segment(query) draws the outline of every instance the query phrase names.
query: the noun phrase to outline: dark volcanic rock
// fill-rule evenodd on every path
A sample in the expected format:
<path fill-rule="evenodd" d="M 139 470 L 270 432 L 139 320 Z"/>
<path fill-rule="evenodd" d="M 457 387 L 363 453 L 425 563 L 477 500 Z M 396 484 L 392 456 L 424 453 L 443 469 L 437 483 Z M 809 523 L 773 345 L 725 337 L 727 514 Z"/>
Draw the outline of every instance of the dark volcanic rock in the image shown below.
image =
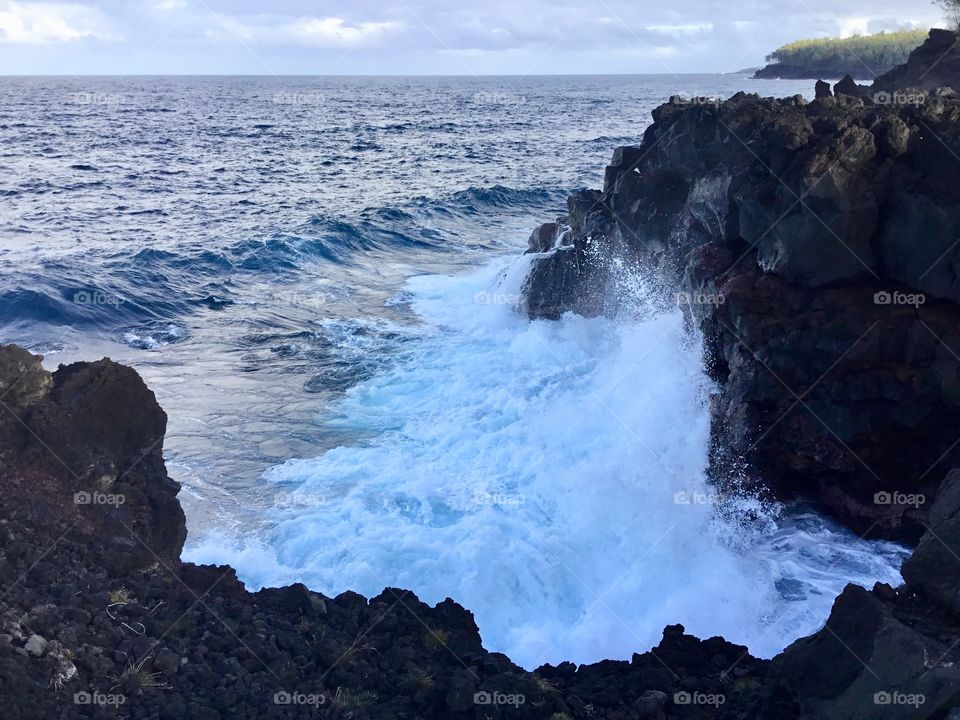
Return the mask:
<path fill-rule="evenodd" d="M 934 90 L 941 87 L 948 87 L 960 90 L 960 44 L 957 32 L 939 29 L 932 29 L 927 40 L 910 54 L 907 63 L 896 67 L 876 79 L 873 85 L 874 91 L 883 91 L 891 93 L 904 88 L 917 88 L 923 90 Z"/>
<path fill-rule="evenodd" d="M 806 66 L 777 63 L 771 63 L 755 71 L 753 75 L 754 79 L 815 79 L 819 77 L 837 78 L 845 75 L 848 71 L 842 68 L 812 69 Z M 855 73 L 856 79 L 865 80 L 872 80 L 876 77 L 869 69 L 865 68 Z"/>
<path fill-rule="evenodd" d="M 902 570 L 904 578 L 912 589 L 934 602 L 944 610 L 960 617 L 960 470 L 954 470 L 945 478 L 929 515 L 929 526 L 914 553 L 905 563 Z"/>
<path fill-rule="evenodd" d="M 47 374 L 37 357 L 11 345 L 0 347 L 0 572 L 0 702 L 4 719 L 78 720 L 97 717 L 250 719 L 311 717 L 364 720 L 529 718 L 547 720 L 660 718 L 667 713 L 693 718 L 749 713 L 753 718 L 793 718 L 798 704 L 781 683 L 767 678 L 769 664 L 718 638 L 701 641 L 670 627 L 659 647 L 628 662 L 524 671 L 503 656 L 485 651 L 473 615 L 449 599 L 431 608 L 408 591 L 390 588 L 371 600 L 350 592 L 329 599 L 299 584 L 247 593 L 231 567 L 198 566 L 178 560 L 185 533 L 184 518 L 160 453 L 166 417 L 135 371 L 107 360 L 76 364 Z M 705 708 L 682 703 L 686 691 L 725 701 Z M 574 204 L 579 228 L 589 227 L 591 208 Z"/>
<path fill-rule="evenodd" d="M 531 235 L 528 242 L 528 252 L 539 253 L 547 252 L 553 248 L 556 243 L 560 226 L 555 223 L 545 223 L 534 230 Z"/>
<path fill-rule="evenodd" d="M 603 192 L 589 196 L 589 223 L 571 213 L 572 250 L 535 255 L 527 287 L 529 315 L 554 318 L 569 310 L 587 315 L 617 313 L 625 297 L 623 275 L 655 278 L 664 298 L 685 297 L 684 310 L 700 327 L 707 343 L 710 372 L 723 388 L 713 405 L 716 478 L 723 480 L 744 467 L 782 498 L 813 497 L 858 531 L 917 539 L 923 533 L 926 508 L 896 501 L 905 495 L 936 495 L 936 479 L 960 461 L 953 428 L 960 426 L 960 250 L 960 163 L 943 146 L 960 148 L 960 97 L 917 95 L 913 104 L 875 102 L 848 78 L 837 86 L 837 97 L 769 99 L 740 94 L 721 104 L 692 104 L 674 101 L 658 108 L 640 146 L 618 149 L 607 171 Z M 571 209 L 585 206 L 583 194 L 571 200 Z"/>
<path fill-rule="evenodd" d="M 4 417 L 0 424 L 0 446 L 14 495 L 6 501 L 22 513 L 53 516 L 65 526 L 70 524 L 90 538 L 91 549 L 106 566 L 120 572 L 178 558 L 186 536 L 183 512 L 176 498 L 180 486 L 167 476 L 161 454 L 167 419 L 152 393 L 134 371 L 106 360 L 63 367 L 51 375 L 44 370 L 37 359 L 15 346 L 0 346 L 0 372 L 12 379 L 4 401 Z M 32 485 L 39 483 L 49 492 L 38 495 L 28 493 Z"/>
<path fill-rule="evenodd" d="M 804 716 L 835 720 L 953 717 L 960 709 L 960 592 L 960 533 L 956 527 L 960 510 L 960 471 L 952 470 L 942 484 L 936 505 L 929 511 L 930 526 L 912 557 L 904 564 L 903 573 L 907 585 L 896 590 L 880 583 L 870 592 L 851 584 L 837 599 L 824 629 L 812 636 L 797 641 L 773 660 L 772 674 L 782 679 L 800 700 Z"/>
<path fill-rule="evenodd" d="M 870 100 L 872 96 L 869 88 L 857 84 L 851 75 L 847 74 L 834 86 L 833 90 L 835 96 L 844 95 L 865 100 Z"/>
<path fill-rule="evenodd" d="M 606 247 L 598 244 L 599 240 L 607 237 L 612 229 L 612 221 L 598 191 L 581 191 L 568 197 L 568 215 L 559 223 L 548 224 L 537 229 L 530 240 L 531 252 L 535 245 L 547 248 L 538 254 L 532 265 L 525 295 L 526 306 L 531 315 L 556 319 L 564 312 L 574 308 L 583 313 L 594 314 L 610 299 L 606 297 L 613 289 L 603 257 Z M 555 238 L 549 243 L 545 242 L 552 234 Z M 552 282 L 556 278 L 562 278 L 561 282 Z"/>
<path fill-rule="evenodd" d="M 955 649 L 943 638 L 924 632 L 917 618 L 923 614 L 889 589 L 879 585 L 873 592 L 851 585 L 837 599 L 825 629 L 792 645 L 773 661 L 774 670 L 800 699 L 804 717 L 834 720 L 910 719 L 940 717 L 951 708 L 960 707 L 960 668 L 955 665 Z"/>

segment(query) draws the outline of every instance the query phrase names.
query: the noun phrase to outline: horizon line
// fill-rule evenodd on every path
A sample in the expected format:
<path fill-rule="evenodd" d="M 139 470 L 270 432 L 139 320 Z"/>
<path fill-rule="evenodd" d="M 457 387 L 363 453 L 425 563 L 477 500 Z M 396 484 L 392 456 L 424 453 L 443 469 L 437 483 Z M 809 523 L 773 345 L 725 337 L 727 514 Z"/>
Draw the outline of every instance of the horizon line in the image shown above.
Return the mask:
<path fill-rule="evenodd" d="M 307 74 L 229 73 L 68 73 L 61 74 L 43 73 L 0 73 L 0 78 L 133 78 L 166 77 L 222 78 L 235 77 L 262 78 L 287 78 L 294 77 L 317 78 L 487 78 L 501 77 L 514 78 L 539 77 L 638 77 L 719 76 L 748 75 L 763 67 L 758 66 L 731 72 L 681 72 L 675 73 L 657 72 L 591 73 L 530 73 L 476 74 L 465 73 L 451 74 L 407 73 Z M 756 78 L 760 80 L 768 80 L 772 78 Z"/>

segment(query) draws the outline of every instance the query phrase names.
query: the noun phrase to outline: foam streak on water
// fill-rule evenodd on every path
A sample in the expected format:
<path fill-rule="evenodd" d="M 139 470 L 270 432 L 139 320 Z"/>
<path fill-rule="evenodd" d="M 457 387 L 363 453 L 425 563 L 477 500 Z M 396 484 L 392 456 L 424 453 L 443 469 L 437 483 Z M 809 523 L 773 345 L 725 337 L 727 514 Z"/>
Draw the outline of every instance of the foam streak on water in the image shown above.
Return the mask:
<path fill-rule="evenodd" d="M 709 423 L 707 400 L 711 388 L 703 373 L 698 343 L 686 334 L 680 313 L 654 314 L 628 323 L 568 316 L 559 322 L 529 322 L 509 304 L 524 274 L 523 260 L 507 265 L 501 262 L 473 275 L 416 277 L 408 287 L 414 311 L 424 320 L 423 333 L 388 370 L 348 391 L 333 425 L 371 440 L 337 448 L 316 459 L 291 461 L 267 472 L 264 491 L 280 499 L 271 529 L 258 543 L 228 544 L 221 537 L 194 545 L 188 554 L 195 561 L 233 563 L 252 586 L 300 581 L 331 595 L 350 589 L 372 596 L 387 586 L 409 588 L 431 604 L 450 596 L 474 612 L 486 646 L 530 668 L 548 662 L 626 658 L 657 643 L 664 625 L 679 622 L 701 637 L 720 634 L 766 656 L 823 624 L 834 596 L 848 582 L 899 581 L 900 549 L 886 543 L 865 544 L 810 514 L 746 524 L 719 519 L 705 475 Z"/>

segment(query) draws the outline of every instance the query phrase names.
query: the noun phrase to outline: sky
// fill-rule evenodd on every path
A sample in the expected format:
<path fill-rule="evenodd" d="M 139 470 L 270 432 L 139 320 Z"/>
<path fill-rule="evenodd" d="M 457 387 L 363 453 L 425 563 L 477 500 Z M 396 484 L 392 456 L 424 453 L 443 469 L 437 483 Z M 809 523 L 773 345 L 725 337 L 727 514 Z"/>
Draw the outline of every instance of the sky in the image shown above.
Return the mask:
<path fill-rule="evenodd" d="M 260 0 L 79 0 L 68 2 L 0 0 L 0 74 L 156 74 L 375 75 L 398 74 L 456 75 L 733 72 L 763 64 L 764 56 L 781 45 L 800 38 L 846 35 L 909 27 L 943 26 L 942 14 L 930 0 Z"/>

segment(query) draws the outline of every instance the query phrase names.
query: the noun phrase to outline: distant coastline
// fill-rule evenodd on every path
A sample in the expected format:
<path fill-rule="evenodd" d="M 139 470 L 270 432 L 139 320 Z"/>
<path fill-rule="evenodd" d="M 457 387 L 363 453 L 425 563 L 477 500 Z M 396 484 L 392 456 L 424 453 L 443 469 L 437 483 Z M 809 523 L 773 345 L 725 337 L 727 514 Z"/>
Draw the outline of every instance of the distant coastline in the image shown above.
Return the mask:
<path fill-rule="evenodd" d="M 839 78 L 848 75 L 858 80 L 873 80 L 897 66 L 905 63 L 910 53 L 924 42 L 927 35 L 927 30 L 910 30 L 844 38 L 825 38 L 801 40 L 782 46 L 766 57 L 768 64 L 754 73 L 755 79 L 810 79 Z"/>

